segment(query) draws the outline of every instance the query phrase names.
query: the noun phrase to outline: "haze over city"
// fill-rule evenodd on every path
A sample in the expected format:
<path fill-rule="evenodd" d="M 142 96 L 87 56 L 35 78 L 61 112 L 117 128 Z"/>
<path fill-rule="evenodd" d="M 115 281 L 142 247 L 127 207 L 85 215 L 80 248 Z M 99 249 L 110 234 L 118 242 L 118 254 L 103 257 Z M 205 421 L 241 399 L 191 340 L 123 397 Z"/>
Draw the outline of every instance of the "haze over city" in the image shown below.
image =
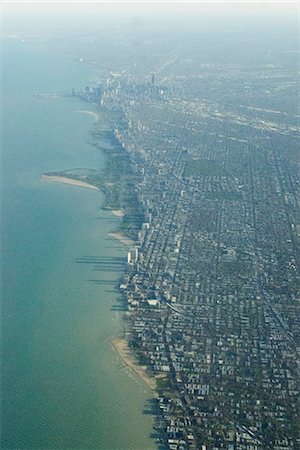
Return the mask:
<path fill-rule="evenodd" d="M 2 37 L 1 126 L 2 132 L 1 217 L 2 376 L 1 449 L 195 450 L 296 450 L 300 449 L 299 420 L 299 259 L 300 224 L 299 133 L 299 4 L 295 2 L 126 2 L 70 2 L 1 2 Z"/>

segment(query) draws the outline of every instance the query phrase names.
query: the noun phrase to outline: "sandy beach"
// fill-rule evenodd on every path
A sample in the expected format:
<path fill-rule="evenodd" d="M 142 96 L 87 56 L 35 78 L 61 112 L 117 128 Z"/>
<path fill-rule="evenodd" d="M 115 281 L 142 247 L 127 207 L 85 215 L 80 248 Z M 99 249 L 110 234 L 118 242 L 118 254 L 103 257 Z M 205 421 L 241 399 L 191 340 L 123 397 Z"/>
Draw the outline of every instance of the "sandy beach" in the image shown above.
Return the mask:
<path fill-rule="evenodd" d="M 96 122 L 100 121 L 99 120 L 99 114 L 97 112 L 86 110 L 77 110 L 74 112 L 79 113 L 86 114 L 90 115 L 94 117 Z"/>
<path fill-rule="evenodd" d="M 111 232 L 107 235 L 117 240 L 123 244 L 125 246 L 130 247 L 134 246 L 134 241 L 126 236 L 119 232 Z"/>
<path fill-rule="evenodd" d="M 121 218 L 124 217 L 125 213 L 123 210 L 113 210 L 111 211 L 114 216 L 117 217 Z"/>
<path fill-rule="evenodd" d="M 42 175 L 42 177 L 41 178 L 46 181 L 57 182 L 58 182 L 75 186 L 92 189 L 95 190 L 99 190 L 98 187 L 97 187 L 86 182 L 81 181 L 65 177 L 57 176 L 46 175 Z"/>
<path fill-rule="evenodd" d="M 128 367 L 146 383 L 149 388 L 154 392 L 156 392 L 156 383 L 155 379 L 149 376 L 146 371 L 144 366 L 139 365 L 136 361 L 129 348 L 126 339 L 115 338 L 110 341 L 112 345 L 119 355 L 122 360 L 126 365 Z"/>

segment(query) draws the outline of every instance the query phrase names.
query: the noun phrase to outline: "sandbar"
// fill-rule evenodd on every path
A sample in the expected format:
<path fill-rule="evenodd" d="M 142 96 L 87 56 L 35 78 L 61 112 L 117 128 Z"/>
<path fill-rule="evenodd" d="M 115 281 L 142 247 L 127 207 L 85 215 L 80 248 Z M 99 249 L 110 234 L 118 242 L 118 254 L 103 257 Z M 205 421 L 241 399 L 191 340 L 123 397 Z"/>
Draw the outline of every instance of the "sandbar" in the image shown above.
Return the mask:
<path fill-rule="evenodd" d="M 123 210 L 113 210 L 111 211 L 114 216 L 116 217 L 120 217 L 120 218 L 124 217 L 125 213 Z"/>
<path fill-rule="evenodd" d="M 156 392 L 156 380 L 147 374 L 145 367 L 147 366 L 142 366 L 137 363 L 134 357 L 129 348 L 126 340 L 118 338 L 112 338 L 110 342 L 122 360 L 135 374 L 139 376 L 139 378 L 143 380 L 146 385 L 154 392 Z"/>
<path fill-rule="evenodd" d="M 98 123 L 99 119 L 99 114 L 97 112 L 86 110 L 78 110 L 74 111 L 77 113 L 81 113 L 91 115 L 95 118 Z"/>
<path fill-rule="evenodd" d="M 46 181 L 49 181 L 58 182 L 75 186 L 91 189 L 95 190 L 99 190 L 99 188 L 89 183 L 82 181 L 65 177 L 61 176 L 51 175 L 42 175 L 42 179 Z"/>

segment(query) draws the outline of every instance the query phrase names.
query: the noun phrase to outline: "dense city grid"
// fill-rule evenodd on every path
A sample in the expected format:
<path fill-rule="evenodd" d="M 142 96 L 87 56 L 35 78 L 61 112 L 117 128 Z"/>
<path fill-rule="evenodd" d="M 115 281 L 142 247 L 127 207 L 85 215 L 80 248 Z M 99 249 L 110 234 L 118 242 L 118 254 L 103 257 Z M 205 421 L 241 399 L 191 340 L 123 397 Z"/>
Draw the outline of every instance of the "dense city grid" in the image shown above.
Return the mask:
<path fill-rule="evenodd" d="M 105 207 L 125 212 L 119 231 L 132 240 L 125 272 L 120 284 L 125 306 L 125 336 L 133 353 L 156 383 L 157 427 L 160 448 L 175 450 L 300 450 L 299 376 L 300 346 L 300 254 L 299 49 L 299 10 L 291 8 L 287 13 L 277 10 L 273 4 L 257 12 L 228 7 L 221 11 L 219 5 L 209 13 L 206 8 L 180 19 L 186 8 L 181 9 L 175 21 L 169 8 L 149 19 L 138 15 L 131 19 L 106 17 L 99 13 L 88 21 L 83 13 L 76 17 L 69 13 L 63 26 L 51 34 L 45 26 L 39 31 L 27 30 L 24 36 L 38 49 L 46 46 L 99 69 L 99 75 L 84 88 L 73 86 L 73 101 L 88 101 L 111 126 L 111 147 L 103 150 L 100 138 L 104 131 L 96 124 L 92 130 L 91 143 L 102 148 L 106 158 L 105 170 L 89 169 L 65 170 L 54 174 L 77 179 L 100 187 L 106 194 Z"/>
<path fill-rule="evenodd" d="M 115 127 L 114 135 L 129 156 L 130 166 L 125 176 L 135 191 L 139 203 L 122 202 L 133 223 L 138 207 L 142 208 L 144 220 L 137 229 L 129 226 L 127 231 L 135 240 L 136 245 L 128 254 L 128 270 L 121 285 L 127 304 L 127 338 L 140 361 L 157 380 L 163 442 L 171 449 L 299 449 L 299 412 L 298 408 L 300 331 L 299 326 L 299 240 L 300 234 L 298 149 L 299 131 L 297 111 L 281 108 L 278 90 L 284 88 L 292 100 L 297 88 L 283 70 L 266 67 L 247 74 L 247 86 L 237 68 L 232 67 L 229 73 L 214 67 L 204 67 L 201 76 L 166 79 L 157 84 L 154 72 L 147 82 L 138 82 L 132 77 L 115 74 L 96 88 L 87 88 L 77 94 L 109 111 L 122 112 L 122 125 Z M 243 89 L 243 95 L 237 97 L 234 76 Z"/>

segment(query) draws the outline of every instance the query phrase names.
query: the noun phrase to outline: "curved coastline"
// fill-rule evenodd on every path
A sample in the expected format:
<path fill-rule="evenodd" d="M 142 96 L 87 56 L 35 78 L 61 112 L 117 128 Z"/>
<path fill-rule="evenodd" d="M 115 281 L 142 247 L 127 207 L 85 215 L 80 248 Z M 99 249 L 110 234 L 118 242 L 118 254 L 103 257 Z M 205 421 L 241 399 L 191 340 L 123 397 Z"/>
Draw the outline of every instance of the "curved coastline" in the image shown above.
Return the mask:
<path fill-rule="evenodd" d="M 99 114 L 97 112 L 88 110 L 76 110 L 75 113 L 80 113 L 89 115 L 95 118 L 95 122 L 96 124 L 99 120 Z"/>
<path fill-rule="evenodd" d="M 45 173 L 41 176 L 41 180 L 55 182 L 101 191 L 104 195 L 101 209 L 109 211 L 113 216 L 122 222 L 123 217 L 127 215 L 127 207 L 121 202 L 115 202 L 114 185 L 110 178 L 106 181 L 101 178 L 97 179 L 97 185 L 71 177 L 65 175 L 67 171 L 62 171 L 61 174 L 57 173 Z M 110 348 L 117 354 L 120 361 L 134 373 L 148 388 L 151 391 L 149 397 L 156 400 L 160 394 L 157 388 L 157 376 L 152 376 L 147 372 L 146 367 L 137 360 L 134 350 L 130 348 L 127 339 L 116 336 L 108 340 Z M 126 234 L 119 228 L 115 231 L 110 231 L 107 235 L 108 238 L 114 239 L 125 247 L 129 248 L 135 245 L 135 240 Z M 95 124 L 99 123 L 99 113 L 86 110 L 77 110 L 76 113 L 80 113 L 90 115 L 95 118 Z M 112 132 L 108 134 L 113 144 L 121 148 L 120 143 Z M 105 152 L 97 143 L 97 140 L 89 143 Z M 157 412 L 152 411 L 153 416 L 156 416 Z M 110 151 L 108 157 L 110 156 Z"/>
<path fill-rule="evenodd" d="M 135 360 L 134 353 L 129 349 L 128 342 L 124 339 L 116 337 L 110 340 L 110 343 L 126 366 L 130 368 L 151 390 L 154 398 L 158 397 L 157 396 L 156 383 L 155 379 L 147 374 L 145 367 L 142 366 Z M 41 179 L 45 181 L 57 182 L 71 185 L 79 187 L 87 188 L 100 191 L 98 187 L 86 182 L 75 179 L 57 175 L 50 175 L 42 174 Z M 134 245 L 134 241 L 120 232 L 110 232 L 108 236 L 117 240 L 125 246 L 129 247 Z M 111 210 L 112 215 L 121 219 L 122 219 L 125 214 L 123 210 Z"/>
<path fill-rule="evenodd" d="M 157 396 L 156 383 L 155 379 L 147 374 L 145 367 L 141 365 L 136 361 L 132 352 L 129 348 L 128 343 L 126 339 L 116 338 L 112 338 L 110 342 L 112 346 L 118 354 L 120 358 L 125 364 L 129 368 L 150 388 L 153 394 L 154 398 Z"/>
<path fill-rule="evenodd" d="M 71 178 L 55 175 L 47 175 L 45 174 L 41 176 L 42 180 L 47 181 L 58 182 L 75 186 L 80 187 L 96 190 L 100 189 L 96 186 L 89 183 Z"/>
<path fill-rule="evenodd" d="M 64 90 L 71 80 L 79 85 L 85 77 L 83 71 L 76 72 L 78 63 L 68 58 L 64 66 L 65 54 L 56 62 L 54 49 L 48 66 L 42 64 L 44 51 L 36 53 L 28 43 L 28 52 L 23 49 L 24 45 L 18 44 L 17 51 L 6 52 L 15 64 L 8 64 L 8 69 L 28 68 L 28 76 L 21 85 L 12 86 L 14 94 L 19 95 L 19 88 L 29 87 L 22 91 L 26 115 L 11 98 L 11 90 L 6 90 L 7 103 L 15 117 L 15 126 L 11 128 L 8 113 L 9 148 L 13 157 L 6 159 L 10 170 L 5 171 L 6 189 L 9 194 L 6 198 L 7 210 L 5 226 L 7 251 L 12 258 L 6 258 L 5 268 L 9 274 L 5 279 L 15 302 L 8 302 L 7 315 L 12 312 L 17 321 L 4 321 L 7 335 L 7 370 L 5 374 L 5 403 L 7 415 L 4 440 L 4 447 L 32 448 L 41 446 L 57 448 L 58 439 L 61 447 L 76 448 L 155 448 L 152 436 L 152 420 L 142 412 L 152 394 L 124 365 L 108 341 L 122 332 L 117 289 L 111 289 L 113 282 L 119 284 L 118 277 L 124 268 L 118 261 L 125 257 L 125 249 L 107 237 L 108 232 L 116 229 L 121 221 L 114 219 L 109 209 L 102 208 L 106 197 L 102 195 L 101 178 L 95 182 L 92 175 L 104 166 L 104 156 L 86 144 L 92 124 L 96 121 L 92 116 L 74 113 L 74 101 L 66 95 L 51 103 L 33 97 L 31 89 L 39 89 L 39 83 L 59 92 Z M 51 178 L 48 172 L 57 165 L 62 168 L 71 166 L 75 169 L 56 172 L 60 179 Z M 39 142 L 51 142 L 54 128 L 58 137 L 51 149 Z M 53 76 L 52 67 L 63 67 L 60 78 Z M 109 147 L 108 136 L 99 137 L 100 145 Z M 35 128 L 35 139 L 27 132 L 37 122 L 41 125 Z M 25 144 L 30 150 L 30 158 L 23 158 Z M 94 264 L 102 260 L 101 270 L 93 271 Z M 32 381 L 43 387 L 42 391 L 32 388 Z M 90 176 L 85 178 L 83 167 L 90 171 Z M 115 211 L 122 205 L 114 203 Z M 99 123 L 100 130 L 107 127 Z M 49 127 L 48 119 L 55 126 Z M 72 152 L 65 143 L 72 145 Z M 10 276 L 14 277 L 14 282 L 10 283 Z M 91 74 L 88 68 L 86 78 Z M 12 352 L 18 358 L 11 358 Z M 113 432 L 117 425 L 118 433 Z M 15 134 L 16 126 L 20 132 Z M 48 64 L 48 53 L 45 58 Z"/>

